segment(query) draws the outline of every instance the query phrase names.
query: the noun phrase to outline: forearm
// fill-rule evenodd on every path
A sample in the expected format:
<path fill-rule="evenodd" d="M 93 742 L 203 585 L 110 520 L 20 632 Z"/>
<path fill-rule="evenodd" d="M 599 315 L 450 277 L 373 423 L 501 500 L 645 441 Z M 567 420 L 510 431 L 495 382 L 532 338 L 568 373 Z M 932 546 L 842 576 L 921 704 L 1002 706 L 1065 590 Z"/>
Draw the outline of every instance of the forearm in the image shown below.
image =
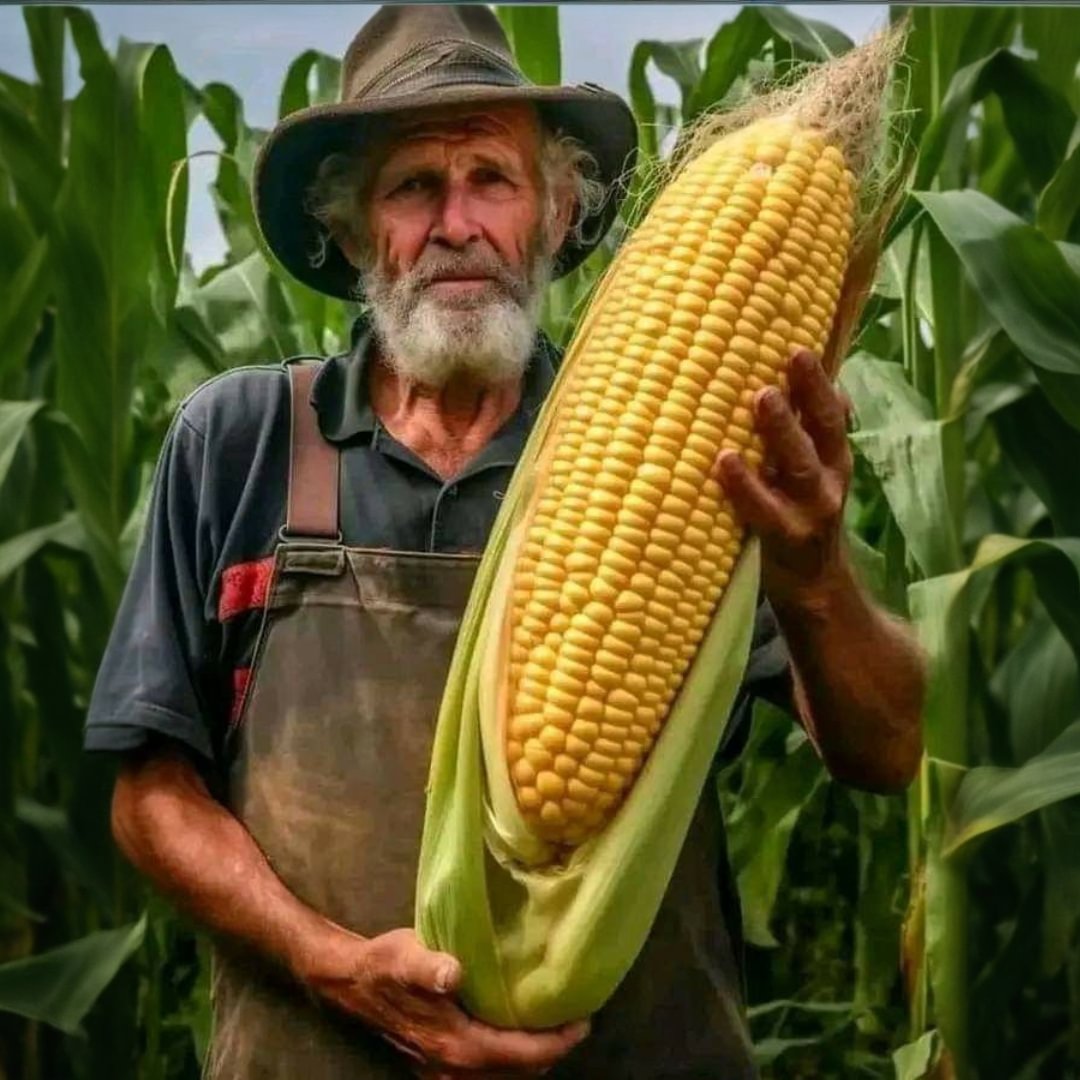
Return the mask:
<path fill-rule="evenodd" d="M 828 579 L 798 593 L 771 601 L 792 657 L 795 676 L 795 700 L 803 723 L 832 775 L 850 785 L 868 790 L 894 793 L 906 787 L 917 771 L 922 752 L 921 715 L 925 691 L 925 666 L 922 652 L 908 626 L 873 604 L 857 580 L 849 561 L 843 557 Z"/>
<path fill-rule="evenodd" d="M 294 897 L 277 876 L 244 826 L 212 797 L 189 762 L 179 754 L 148 757 L 127 763 L 118 781 L 113 803 L 113 826 L 117 841 L 134 865 L 180 906 L 210 930 L 243 943 L 286 968 L 324 1003 L 378 1033 L 409 1057 L 401 1059 L 401 1072 L 422 1062 L 431 1069 L 423 1075 L 454 1076 L 534 1075 L 550 1068 L 587 1033 L 587 1025 L 569 1025 L 540 1033 L 496 1029 L 472 1019 L 455 1002 L 462 978 L 461 965 L 448 954 L 427 949 L 410 928 L 399 928 L 366 939 L 325 919 Z"/>
<path fill-rule="evenodd" d="M 137 869 L 178 906 L 211 931 L 246 945 L 303 979 L 315 956 L 330 939 L 346 933 L 296 898 L 279 879 L 245 826 L 209 793 L 193 766 L 175 751 L 131 761 L 122 769 L 113 798 L 113 831 L 120 848 Z"/>

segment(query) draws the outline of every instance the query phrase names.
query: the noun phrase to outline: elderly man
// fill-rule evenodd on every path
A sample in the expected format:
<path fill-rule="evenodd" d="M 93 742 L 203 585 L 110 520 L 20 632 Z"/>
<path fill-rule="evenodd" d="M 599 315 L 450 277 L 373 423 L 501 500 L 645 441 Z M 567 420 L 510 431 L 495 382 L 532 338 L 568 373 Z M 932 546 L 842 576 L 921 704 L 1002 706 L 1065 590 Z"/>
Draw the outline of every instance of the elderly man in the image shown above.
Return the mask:
<path fill-rule="evenodd" d="M 594 87 L 531 87 L 514 66 L 504 36 L 487 7 L 383 7 L 360 31 L 345 56 L 342 103 L 290 115 L 268 138 L 255 169 L 256 212 L 268 244 L 289 272 L 326 294 L 369 302 L 341 356 L 234 370 L 201 387 L 181 405 L 161 453 L 149 519 L 91 704 L 86 745 L 124 754 L 113 805 L 116 839 L 135 865 L 215 936 L 214 1033 L 206 1071 L 221 1080 L 552 1075 L 589 1078 L 754 1076 L 740 987 L 738 918 L 715 800 L 707 790 L 693 831 L 648 943 L 611 1002 L 594 1017 L 549 1032 L 499 1031 L 470 1017 L 457 1005 L 458 960 L 423 948 L 410 927 L 428 756 L 441 687 L 478 555 L 560 357 L 536 326 L 546 282 L 581 262 L 614 219 L 618 178 L 636 147 L 633 119 L 620 99 Z M 842 404 L 811 356 L 795 357 L 790 402 L 765 394 L 758 410 L 772 465 L 761 479 L 734 458 L 716 465 L 737 509 L 762 537 L 765 593 L 738 713 L 744 720 L 754 694 L 790 701 L 833 775 L 869 790 L 901 791 L 920 760 L 921 659 L 906 629 L 873 607 L 855 581 L 841 545 L 841 509 L 850 471 Z"/>

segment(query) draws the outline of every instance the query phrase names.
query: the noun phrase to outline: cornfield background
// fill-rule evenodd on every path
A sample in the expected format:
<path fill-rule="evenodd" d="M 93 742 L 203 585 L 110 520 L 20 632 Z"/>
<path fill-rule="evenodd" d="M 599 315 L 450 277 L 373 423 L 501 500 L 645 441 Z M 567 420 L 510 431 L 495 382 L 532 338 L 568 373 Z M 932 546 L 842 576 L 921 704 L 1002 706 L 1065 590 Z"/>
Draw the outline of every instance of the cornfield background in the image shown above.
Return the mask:
<path fill-rule="evenodd" d="M 752 1029 L 765 1075 L 778 1078 L 954 1076 L 1005 1080 L 1080 1077 L 1080 501 L 1075 494 L 1080 455 L 1080 9 L 976 6 L 911 9 L 904 134 L 913 170 L 854 349 L 840 376 L 857 409 L 857 472 L 847 511 L 852 546 L 869 587 L 891 608 L 912 618 L 934 663 L 922 774 L 905 799 L 860 794 L 830 782 L 790 717 L 759 706 L 748 747 L 719 783 L 746 920 Z M 23 9 L 37 80 L 0 73 L 0 957 L 0 1078 L 195 1078 L 208 1033 L 206 950 L 191 927 L 149 892 L 116 855 L 107 828 L 112 764 L 80 752 L 84 709 L 139 531 L 158 449 L 175 406 L 196 384 L 233 365 L 341 348 L 354 311 L 306 290 L 282 273 L 255 233 L 247 185 L 262 131 L 248 127 L 238 94 L 222 82 L 196 87 L 177 70 L 167 46 L 126 42 L 108 54 L 88 10 L 45 5 Z M 719 8 L 710 40 L 640 42 L 628 58 L 632 104 L 642 126 L 642 175 L 699 112 L 850 46 L 842 32 L 775 7 Z M 196 276 L 185 253 L 187 133 L 201 115 L 222 141 L 212 193 L 228 243 L 228 257 Z M 539 83 L 560 79 L 557 8 L 499 8 L 524 70 Z M 309 51 L 295 58 L 280 87 L 280 114 L 337 96 L 338 59 Z M 586 265 L 552 288 L 544 325 L 563 342 L 620 234 L 618 227 Z M 64 86 L 63 52 L 70 41 L 80 61 L 79 86 Z M 658 70 L 676 81 L 679 100 L 661 101 L 650 80 Z M 629 206 L 641 210 L 649 188 L 638 182 Z"/>

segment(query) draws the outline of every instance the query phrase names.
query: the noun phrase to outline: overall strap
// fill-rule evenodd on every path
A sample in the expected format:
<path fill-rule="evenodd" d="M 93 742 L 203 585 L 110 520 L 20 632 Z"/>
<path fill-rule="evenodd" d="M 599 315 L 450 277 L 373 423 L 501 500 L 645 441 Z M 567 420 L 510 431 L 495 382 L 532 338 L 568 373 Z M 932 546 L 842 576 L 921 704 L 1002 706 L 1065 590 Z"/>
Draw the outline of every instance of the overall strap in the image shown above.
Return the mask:
<path fill-rule="evenodd" d="M 319 430 L 316 411 L 310 402 L 312 384 L 320 367 L 319 363 L 288 363 L 291 395 L 290 464 L 288 484 L 287 521 L 281 535 L 283 539 L 298 538 L 316 538 L 341 543 L 338 512 L 340 455 L 337 449 L 323 438 Z"/>

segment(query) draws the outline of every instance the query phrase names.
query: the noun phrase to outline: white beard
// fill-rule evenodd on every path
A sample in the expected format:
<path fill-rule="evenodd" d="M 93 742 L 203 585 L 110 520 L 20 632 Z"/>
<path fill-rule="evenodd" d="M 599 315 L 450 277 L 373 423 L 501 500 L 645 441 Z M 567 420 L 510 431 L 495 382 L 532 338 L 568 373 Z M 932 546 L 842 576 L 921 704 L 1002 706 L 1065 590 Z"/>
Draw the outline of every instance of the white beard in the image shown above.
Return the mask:
<path fill-rule="evenodd" d="M 453 374 L 468 373 L 484 383 L 499 383 L 521 377 L 529 361 L 537 329 L 540 308 L 551 273 L 551 260 L 537 253 L 522 272 L 514 273 L 492 255 L 478 262 L 476 257 L 464 255 L 422 260 L 419 265 L 393 281 L 376 266 L 365 271 L 362 278 L 383 358 L 403 379 L 433 387 L 443 386 Z M 457 270 L 464 273 L 474 270 L 497 278 L 480 296 L 442 299 L 424 287 L 434 274 Z"/>

